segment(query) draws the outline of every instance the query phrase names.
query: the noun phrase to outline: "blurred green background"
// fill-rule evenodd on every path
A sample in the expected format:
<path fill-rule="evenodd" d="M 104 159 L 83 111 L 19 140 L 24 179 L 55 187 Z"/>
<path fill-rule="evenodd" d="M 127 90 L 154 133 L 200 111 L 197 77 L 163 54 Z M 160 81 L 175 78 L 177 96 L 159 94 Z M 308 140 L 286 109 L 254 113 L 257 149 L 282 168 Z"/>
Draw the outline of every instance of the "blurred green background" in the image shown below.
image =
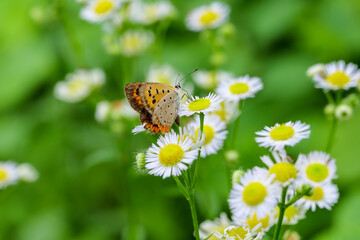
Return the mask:
<path fill-rule="evenodd" d="M 19 184 L 0 192 L 0 239 L 33 240 L 55 240 L 144 239 L 169 240 L 192 239 L 192 225 L 190 212 L 186 201 L 181 195 L 172 179 L 164 180 L 158 177 L 138 174 L 134 164 L 134 153 L 151 146 L 151 140 L 140 135 L 132 136 L 129 131 L 136 123 L 129 123 L 126 132 L 119 134 L 114 133 L 94 120 L 94 106 L 90 104 L 68 104 L 53 98 L 53 88 L 56 82 L 63 79 L 66 74 L 80 67 L 101 67 L 107 75 L 107 82 L 101 91 L 111 100 L 123 97 L 123 86 L 119 84 L 121 58 L 108 55 L 103 48 L 101 26 L 83 21 L 79 17 L 80 5 L 72 0 L 61 1 L 60 17 L 41 25 L 30 19 L 30 10 L 37 6 L 49 8 L 55 3 L 51 0 L 0 0 L 0 159 L 32 163 L 40 173 L 40 179 L 32 184 Z M 244 1 L 226 1 L 231 7 L 231 21 L 236 27 L 236 35 L 226 46 L 227 61 L 222 68 L 238 75 L 248 74 L 261 77 L 265 88 L 253 99 L 248 100 L 241 118 L 236 146 L 241 154 L 240 166 L 247 168 L 260 164 L 259 156 L 267 153 L 265 149 L 258 147 L 254 140 L 255 132 L 276 122 L 282 122 L 300 120 L 311 125 L 311 137 L 290 150 L 290 154 L 324 149 L 328 131 L 329 123 L 323 113 L 326 100 L 321 91 L 314 88 L 313 83 L 305 75 L 306 69 L 314 63 L 338 60 L 360 64 L 360 0 L 264 0 Z M 320 210 L 310 214 L 295 227 L 304 239 L 324 240 L 338 239 L 360 239 L 360 147 L 360 113 L 356 110 L 352 119 L 340 123 L 332 155 L 337 161 L 339 179 L 335 181 L 339 185 L 341 196 L 339 202 L 332 211 Z M 172 0 L 179 14 L 168 30 L 163 52 L 163 60 L 184 73 L 191 71 L 195 68 L 209 69 L 209 50 L 199 39 L 199 34 L 185 30 L 183 19 L 190 10 L 209 1 L 188 1 Z M 222 152 L 201 162 L 197 198 L 199 221 L 216 217 L 222 211 L 229 212 L 226 200 L 230 187 Z M 136 81 L 142 81 L 152 61 L 150 54 L 140 57 L 136 71 Z"/>

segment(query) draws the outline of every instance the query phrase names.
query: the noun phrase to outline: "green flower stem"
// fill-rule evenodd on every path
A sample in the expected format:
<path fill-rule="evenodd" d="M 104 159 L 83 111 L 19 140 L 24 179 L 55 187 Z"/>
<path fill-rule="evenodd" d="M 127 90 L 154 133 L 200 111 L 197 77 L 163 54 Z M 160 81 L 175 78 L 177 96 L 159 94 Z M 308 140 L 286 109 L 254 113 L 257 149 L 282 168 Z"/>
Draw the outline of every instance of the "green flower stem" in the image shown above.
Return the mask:
<path fill-rule="evenodd" d="M 174 176 L 173 177 L 177 184 L 181 192 L 188 201 L 189 199 L 189 195 L 188 191 L 181 182 L 178 177 Z"/>
<path fill-rule="evenodd" d="M 194 176 L 191 184 L 192 188 L 196 188 L 195 187 L 197 181 L 198 175 L 198 171 L 200 158 L 201 148 L 198 150 L 198 154 L 197 159 L 194 163 L 195 165 Z M 200 137 L 202 136 L 203 132 L 204 125 L 204 121 L 205 115 L 202 113 L 200 113 Z"/>
<path fill-rule="evenodd" d="M 234 146 L 235 144 L 237 135 L 239 126 L 240 124 L 240 118 L 241 112 L 243 108 L 245 103 L 244 100 L 240 100 L 238 104 L 238 109 L 240 114 L 239 115 L 236 119 L 233 124 L 233 128 L 231 132 L 232 135 L 230 139 L 231 139 L 231 147 L 236 147 Z"/>
<path fill-rule="evenodd" d="M 287 208 L 285 203 L 286 199 L 286 195 L 288 188 L 289 187 L 284 187 L 282 191 L 282 197 L 281 201 L 278 206 L 279 206 L 279 214 L 278 223 L 277 223 L 274 235 L 273 240 L 279 240 L 279 238 L 281 230 L 283 219 L 286 208 Z"/>
<path fill-rule="evenodd" d="M 193 223 L 195 236 L 196 240 L 200 240 L 199 231 L 199 227 L 197 217 L 195 202 L 194 191 L 191 191 L 189 195 L 189 203 L 191 211 Z"/>
<path fill-rule="evenodd" d="M 334 114 L 331 120 L 329 133 L 325 150 L 328 153 L 330 153 L 332 149 L 334 143 L 336 131 L 337 129 L 338 121 L 335 115 L 336 114 Z M 336 93 L 335 101 L 334 99 L 329 92 L 325 92 L 325 96 L 326 95 L 329 102 L 329 103 L 334 104 L 337 106 L 341 103 L 343 92 L 342 90 L 338 90 Z"/>

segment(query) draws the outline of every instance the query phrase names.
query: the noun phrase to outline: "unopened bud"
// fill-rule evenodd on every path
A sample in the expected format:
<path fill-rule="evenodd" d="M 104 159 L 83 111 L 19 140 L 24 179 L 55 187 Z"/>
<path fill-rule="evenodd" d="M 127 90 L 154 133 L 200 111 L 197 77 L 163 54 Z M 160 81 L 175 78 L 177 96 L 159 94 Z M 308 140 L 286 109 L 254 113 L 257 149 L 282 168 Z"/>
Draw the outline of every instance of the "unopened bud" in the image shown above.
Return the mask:
<path fill-rule="evenodd" d="M 335 115 L 337 119 L 342 120 L 346 120 L 350 119 L 353 113 L 353 111 L 352 107 L 346 104 L 341 104 L 336 108 L 335 113 Z"/>
<path fill-rule="evenodd" d="M 227 162 L 227 163 L 232 165 L 238 162 L 239 158 L 239 153 L 235 150 L 229 150 L 225 152 L 225 159 Z"/>
<path fill-rule="evenodd" d="M 210 63 L 215 66 L 219 66 L 223 64 L 226 60 L 226 55 L 222 52 L 219 52 L 212 54 L 210 58 Z"/>
<path fill-rule="evenodd" d="M 324 112 L 327 117 L 332 118 L 333 118 L 334 114 L 335 114 L 336 106 L 335 104 L 327 104 L 324 109 Z"/>
<path fill-rule="evenodd" d="M 225 37 L 232 37 L 235 33 L 236 29 L 234 25 L 231 23 L 227 23 L 225 24 L 219 28 L 219 33 L 221 34 Z"/>
<path fill-rule="evenodd" d="M 136 156 L 136 163 L 138 170 L 142 171 L 143 170 L 145 169 L 145 163 L 146 165 L 145 158 L 145 153 L 138 153 Z"/>
<path fill-rule="evenodd" d="M 240 183 L 240 179 L 244 174 L 245 173 L 241 170 L 237 170 L 233 172 L 232 179 L 232 183 L 234 184 L 238 184 Z"/>
<path fill-rule="evenodd" d="M 305 184 L 300 187 L 296 189 L 297 193 L 302 194 L 305 196 L 312 196 L 314 193 L 314 191 L 312 187 L 308 184 Z"/>
<path fill-rule="evenodd" d="M 356 107 L 359 103 L 359 98 L 357 94 L 353 93 L 351 94 L 349 94 L 342 102 L 342 103 L 350 105 L 352 107 Z"/>

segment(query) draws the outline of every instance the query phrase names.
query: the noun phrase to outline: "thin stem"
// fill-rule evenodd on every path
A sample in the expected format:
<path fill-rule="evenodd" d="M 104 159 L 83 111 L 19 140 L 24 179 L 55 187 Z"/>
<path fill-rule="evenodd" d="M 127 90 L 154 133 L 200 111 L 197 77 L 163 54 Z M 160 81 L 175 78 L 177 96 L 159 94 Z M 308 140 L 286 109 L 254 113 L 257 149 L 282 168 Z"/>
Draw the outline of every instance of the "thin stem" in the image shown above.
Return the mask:
<path fill-rule="evenodd" d="M 335 137 L 336 130 L 337 126 L 337 122 L 338 122 L 335 116 L 334 115 L 332 121 L 331 119 L 330 131 L 329 129 L 329 134 L 325 150 L 329 154 L 332 149 Z"/>
<path fill-rule="evenodd" d="M 282 199 L 278 206 L 279 206 L 279 214 L 278 223 L 277 223 L 274 235 L 273 240 L 278 240 L 280 235 L 283 219 L 286 208 L 286 204 L 285 203 L 286 199 L 286 195 L 288 188 L 289 187 L 284 187 L 282 191 Z"/>
<path fill-rule="evenodd" d="M 188 191 L 181 182 L 178 177 L 174 176 L 173 177 L 177 184 L 181 192 L 188 201 L 190 200 L 189 196 L 189 192 Z"/>
<path fill-rule="evenodd" d="M 191 183 L 192 188 L 195 188 L 196 183 L 198 175 L 199 162 L 200 160 L 201 148 L 199 148 L 198 153 L 197 160 L 194 162 L 195 166 L 194 176 L 192 180 L 192 185 Z M 200 138 L 202 137 L 204 125 L 204 121 L 205 115 L 202 113 L 200 113 Z"/>
<path fill-rule="evenodd" d="M 189 203 L 191 211 L 192 216 L 193 224 L 195 235 L 196 240 L 200 240 L 199 231 L 199 227 L 197 217 L 195 202 L 194 194 L 192 191 L 190 194 Z"/>

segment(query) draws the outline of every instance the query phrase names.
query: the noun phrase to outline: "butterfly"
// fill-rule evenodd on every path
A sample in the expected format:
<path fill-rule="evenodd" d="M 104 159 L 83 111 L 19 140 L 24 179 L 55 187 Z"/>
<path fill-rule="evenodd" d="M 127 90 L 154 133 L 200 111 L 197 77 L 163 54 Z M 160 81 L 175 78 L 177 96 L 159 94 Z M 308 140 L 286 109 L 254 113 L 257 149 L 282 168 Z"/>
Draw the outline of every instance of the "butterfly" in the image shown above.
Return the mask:
<path fill-rule="evenodd" d="M 161 131 L 162 134 L 169 131 L 175 121 L 180 126 L 180 118 L 177 113 L 180 102 L 179 91 L 181 88 L 179 84 L 175 85 L 175 87 L 168 84 L 149 82 L 136 82 L 125 85 L 125 94 L 132 108 L 140 114 L 140 120 L 144 127 L 146 129 L 157 134 Z"/>
<path fill-rule="evenodd" d="M 168 132 L 175 121 L 180 127 L 180 118 L 178 114 L 178 110 L 180 103 L 180 88 L 181 90 L 180 82 L 192 73 L 199 69 L 195 69 L 194 71 L 188 74 L 183 78 L 174 86 L 165 83 L 145 82 L 138 82 L 130 83 L 125 85 L 125 95 L 132 108 L 140 114 L 140 120 L 144 128 L 156 134 Z"/>

